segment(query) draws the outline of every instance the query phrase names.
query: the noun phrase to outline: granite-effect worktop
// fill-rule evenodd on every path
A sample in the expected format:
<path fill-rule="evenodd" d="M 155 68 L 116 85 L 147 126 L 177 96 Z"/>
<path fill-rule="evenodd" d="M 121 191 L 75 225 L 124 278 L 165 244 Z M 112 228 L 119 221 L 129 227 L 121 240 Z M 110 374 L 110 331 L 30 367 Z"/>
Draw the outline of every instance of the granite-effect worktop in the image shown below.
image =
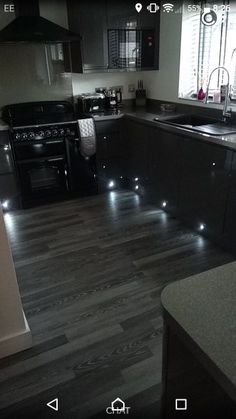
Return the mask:
<path fill-rule="evenodd" d="M 143 108 L 138 109 L 127 107 L 119 109 L 121 110 L 117 113 L 112 114 L 110 113 L 105 113 L 102 115 L 93 115 L 94 119 L 96 122 L 122 118 L 127 117 L 137 121 L 141 123 L 145 123 L 153 127 L 157 127 L 162 129 L 162 130 L 174 133 L 183 137 L 188 137 L 229 148 L 229 149 L 236 150 L 236 134 L 231 134 L 220 136 L 215 136 L 191 130 L 191 128 L 179 127 L 162 123 L 170 118 L 179 116 L 184 114 L 181 112 L 162 112 L 159 110 L 155 111 L 150 108 L 145 109 Z M 158 118 L 158 121 L 154 121 L 154 118 Z M 194 114 L 194 108 L 191 113 Z"/>
<path fill-rule="evenodd" d="M 236 404 L 236 261 L 171 284 L 166 287 L 162 293 L 161 299 L 164 310 L 164 316 L 174 332 L 182 339 L 204 366 L 207 371 Z"/>

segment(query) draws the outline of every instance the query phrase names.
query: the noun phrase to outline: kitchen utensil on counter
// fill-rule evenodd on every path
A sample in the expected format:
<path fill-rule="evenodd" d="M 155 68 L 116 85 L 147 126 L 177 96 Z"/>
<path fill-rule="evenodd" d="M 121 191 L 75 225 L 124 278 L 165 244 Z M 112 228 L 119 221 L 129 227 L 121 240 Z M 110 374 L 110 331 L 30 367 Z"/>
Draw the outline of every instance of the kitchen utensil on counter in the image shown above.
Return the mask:
<path fill-rule="evenodd" d="M 137 107 L 145 107 L 146 105 L 146 91 L 143 87 L 143 82 L 142 80 L 138 80 L 138 89 L 136 91 L 136 100 L 135 102 Z"/>
<path fill-rule="evenodd" d="M 116 91 L 117 101 L 117 105 L 120 106 L 121 106 L 122 102 L 122 93 L 121 89 L 117 89 Z"/>

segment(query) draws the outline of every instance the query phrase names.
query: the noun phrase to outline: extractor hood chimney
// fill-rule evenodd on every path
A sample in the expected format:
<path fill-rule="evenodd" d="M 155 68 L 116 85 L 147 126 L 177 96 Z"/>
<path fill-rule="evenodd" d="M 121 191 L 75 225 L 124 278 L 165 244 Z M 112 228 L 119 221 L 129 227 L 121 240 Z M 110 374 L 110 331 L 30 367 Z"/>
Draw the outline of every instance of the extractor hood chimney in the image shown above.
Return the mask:
<path fill-rule="evenodd" d="M 79 41 L 80 36 L 40 16 L 39 1 L 37 0 L 18 0 L 15 4 L 16 15 L 17 17 L 4 28 L 0 32 L 0 43 L 32 42 L 43 43 L 51 43 L 64 42 Z"/>

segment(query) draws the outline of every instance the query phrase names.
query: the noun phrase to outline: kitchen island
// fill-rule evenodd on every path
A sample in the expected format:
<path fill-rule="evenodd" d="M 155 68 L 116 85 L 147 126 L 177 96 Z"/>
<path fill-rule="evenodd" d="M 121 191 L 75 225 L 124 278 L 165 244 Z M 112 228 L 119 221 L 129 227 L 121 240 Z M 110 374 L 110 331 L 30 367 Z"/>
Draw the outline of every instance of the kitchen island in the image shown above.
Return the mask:
<path fill-rule="evenodd" d="M 163 417 L 168 419 L 182 417 L 184 412 L 186 417 L 197 418 L 232 419 L 236 417 L 236 307 L 235 303 L 236 293 L 236 261 L 190 277 L 167 286 L 162 293 L 161 299 L 164 311 L 164 322 L 165 326 L 163 352 L 163 394 L 162 401 Z M 187 411 L 175 410 L 176 399 L 187 399 Z"/>

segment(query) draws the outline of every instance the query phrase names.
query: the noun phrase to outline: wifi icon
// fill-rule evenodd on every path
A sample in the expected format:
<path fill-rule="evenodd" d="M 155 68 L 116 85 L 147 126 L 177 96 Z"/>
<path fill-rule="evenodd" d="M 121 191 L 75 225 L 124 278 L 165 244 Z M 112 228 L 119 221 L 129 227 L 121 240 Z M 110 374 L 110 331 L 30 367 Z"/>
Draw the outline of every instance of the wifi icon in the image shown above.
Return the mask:
<path fill-rule="evenodd" d="M 164 12 L 170 13 L 168 12 L 173 12 L 174 6 L 174 4 L 168 3 L 164 4 L 163 5 Z"/>

